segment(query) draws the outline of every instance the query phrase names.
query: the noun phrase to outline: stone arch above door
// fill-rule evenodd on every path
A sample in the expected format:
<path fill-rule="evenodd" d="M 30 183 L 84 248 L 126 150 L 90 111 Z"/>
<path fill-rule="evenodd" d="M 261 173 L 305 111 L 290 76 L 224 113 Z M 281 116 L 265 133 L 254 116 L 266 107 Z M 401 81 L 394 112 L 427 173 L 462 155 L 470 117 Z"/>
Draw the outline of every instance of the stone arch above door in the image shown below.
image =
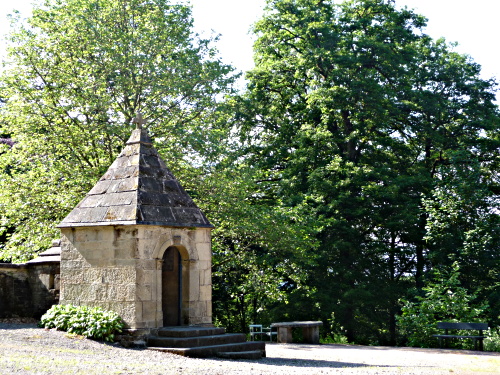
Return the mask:
<path fill-rule="evenodd" d="M 152 254 L 153 259 L 161 260 L 165 252 L 169 247 L 173 246 L 177 247 L 181 255 L 183 260 L 195 261 L 199 259 L 196 249 L 196 246 L 189 243 L 190 241 L 185 240 L 186 235 L 180 235 L 164 234 L 159 237 L 155 247 Z"/>

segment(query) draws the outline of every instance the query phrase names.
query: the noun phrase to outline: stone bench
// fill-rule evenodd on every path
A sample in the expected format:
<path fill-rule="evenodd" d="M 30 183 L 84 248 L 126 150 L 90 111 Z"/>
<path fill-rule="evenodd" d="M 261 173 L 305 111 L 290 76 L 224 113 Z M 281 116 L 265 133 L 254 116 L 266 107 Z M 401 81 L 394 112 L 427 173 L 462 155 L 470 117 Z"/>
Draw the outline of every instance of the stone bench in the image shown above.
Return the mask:
<path fill-rule="evenodd" d="M 277 339 L 278 343 L 293 343 L 292 334 L 292 328 L 302 328 L 304 342 L 312 344 L 319 344 L 319 328 L 323 323 L 320 321 L 293 321 L 291 322 L 280 322 L 271 324 L 271 328 L 277 328 L 278 332 Z"/>

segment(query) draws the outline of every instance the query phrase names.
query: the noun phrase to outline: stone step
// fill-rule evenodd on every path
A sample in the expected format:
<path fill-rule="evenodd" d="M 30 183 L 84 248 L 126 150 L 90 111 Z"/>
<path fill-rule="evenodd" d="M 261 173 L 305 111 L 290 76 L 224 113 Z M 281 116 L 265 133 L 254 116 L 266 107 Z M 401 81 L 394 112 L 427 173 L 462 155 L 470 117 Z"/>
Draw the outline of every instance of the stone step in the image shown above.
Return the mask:
<path fill-rule="evenodd" d="M 171 327 L 163 327 L 158 329 L 158 336 L 167 337 L 195 337 L 204 336 L 221 335 L 225 334 L 225 328 L 210 327 L 206 327 L 186 326 L 187 327 L 179 326 L 173 326 Z"/>
<path fill-rule="evenodd" d="M 253 351 L 231 352 L 220 352 L 216 353 L 216 356 L 220 358 L 227 359 L 243 359 L 248 360 L 261 359 L 262 357 L 262 351 L 260 350 L 253 350 Z"/>
<path fill-rule="evenodd" d="M 206 336 L 188 337 L 175 337 L 153 336 L 149 336 L 147 339 L 148 346 L 158 347 L 181 348 L 186 348 L 217 345 L 246 342 L 246 338 L 245 334 L 237 334 L 222 334 Z"/>
<path fill-rule="evenodd" d="M 260 351 L 262 357 L 266 357 L 265 350 L 265 342 L 254 341 L 250 342 L 246 342 L 217 345 L 206 346 L 187 348 L 177 348 L 155 347 L 148 347 L 147 350 L 152 350 L 171 353 L 188 357 L 202 358 L 215 357 L 221 353 L 228 352 L 239 352 Z"/>

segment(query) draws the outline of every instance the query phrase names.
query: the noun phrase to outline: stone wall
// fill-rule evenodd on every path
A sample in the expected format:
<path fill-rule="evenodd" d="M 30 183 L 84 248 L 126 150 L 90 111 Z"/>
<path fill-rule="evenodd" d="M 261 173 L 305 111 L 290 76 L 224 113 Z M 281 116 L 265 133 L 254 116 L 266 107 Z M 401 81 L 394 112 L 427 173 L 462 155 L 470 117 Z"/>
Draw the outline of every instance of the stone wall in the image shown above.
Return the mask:
<path fill-rule="evenodd" d="M 0 263 L 0 318 L 33 318 L 38 319 L 53 305 L 58 303 L 59 297 L 59 262 L 40 263 L 10 264 Z"/>
<path fill-rule="evenodd" d="M 183 324 L 212 324 L 211 297 L 211 264 L 210 229 L 203 228 L 189 229 L 178 229 L 159 226 L 143 225 L 126 225 L 124 226 L 102 226 L 67 228 L 61 228 L 61 304 L 97 306 L 117 312 L 124 320 L 129 329 L 149 329 L 163 326 L 163 316 L 161 295 L 162 255 L 169 246 L 175 246 L 182 256 L 184 284 L 182 306 Z"/>

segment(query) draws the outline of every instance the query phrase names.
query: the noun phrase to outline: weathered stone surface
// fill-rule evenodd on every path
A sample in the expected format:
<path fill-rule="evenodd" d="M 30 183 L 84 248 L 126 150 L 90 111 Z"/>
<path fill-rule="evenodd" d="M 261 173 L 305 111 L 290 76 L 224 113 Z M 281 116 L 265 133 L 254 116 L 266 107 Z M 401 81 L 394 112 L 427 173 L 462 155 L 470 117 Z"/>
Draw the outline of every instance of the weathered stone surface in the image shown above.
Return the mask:
<path fill-rule="evenodd" d="M 199 257 L 199 259 L 205 261 L 211 261 L 212 254 L 211 249 L 210 243 L 202 242 L 204 243 L 198 243 L 197 242 L 196 247 Z"/>
<path fill-rule="evenodd" d="M 178 306 L 181 321 L 176 324 L 211 324 L 211 258 L 210 235 L 211 225 L 161 160 L 144 130 L 138 129 L 133 132 L 124 150 L 96 185 L 60 225 L 62 237 L 61 248 L 61 303 L 96 306 L 115 311 L 122 316 L 128 328 L 133 329 L 157 328 L 164 325 L 163 316 L 170 316 L 173 306 Z"/>
<path fill-rule="evenodd" d="M 82 201 L 77 205 L 59 225 L 60 228 L 69 227 L 107 225 L 132 225 L 136 224 L 159 225 L 174 227 L 204 227 L 209 228 L 213 227 L 165 165 L 152 145 L 146 130 L 142 129 L 135 129 L 132 134 L 124 149 L 115 161 Z"/>
<path fill-rule="evenodd" d="M 138 284 L 136 287 L 138 300 L 151 302 L 153 298 L 152 289 L 153 289 L 151 285 L 149 284 Z M 155 305 L 155 309 L 156 311 L 156 307 Z"/>

